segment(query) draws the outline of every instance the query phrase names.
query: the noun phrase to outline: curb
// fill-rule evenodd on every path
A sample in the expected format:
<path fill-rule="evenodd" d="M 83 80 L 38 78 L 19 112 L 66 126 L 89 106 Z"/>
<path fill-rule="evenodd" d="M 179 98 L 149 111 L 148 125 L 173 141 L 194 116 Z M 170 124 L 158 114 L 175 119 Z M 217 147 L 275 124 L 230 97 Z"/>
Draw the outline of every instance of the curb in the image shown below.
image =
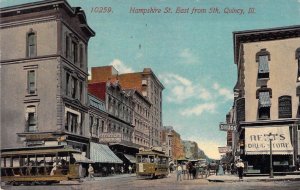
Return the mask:
<path fill-rule="evenodd" d="M 300 178 L 281 178 L 275 179 L 277 178 L 270 179 L 270 178 L 268 179 L 251 179 L 235 180 L 230 180 L 214 179 L 206 179 L 210 182 L 258 182 L 262 181 L 263 182 L 278 181 L 300 181 Z"/>

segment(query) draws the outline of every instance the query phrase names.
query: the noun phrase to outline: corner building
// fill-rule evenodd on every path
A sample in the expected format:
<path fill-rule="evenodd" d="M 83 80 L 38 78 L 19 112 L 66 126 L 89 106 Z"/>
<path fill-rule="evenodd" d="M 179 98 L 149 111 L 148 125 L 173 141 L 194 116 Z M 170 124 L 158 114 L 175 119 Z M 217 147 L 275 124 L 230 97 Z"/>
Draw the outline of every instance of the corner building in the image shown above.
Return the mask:
<path fill-rule="evenodd" d="M 238 78 L 237 83 L 234 89 L 235 93 L 234 109 L 235 111 L 235 121 L 238 126 L 236 145 L 236 155 L 241 157 L 248 165 L 246 172 L 259 173 L 266 173 L 270 172 L 270 139 L 271 141 L 274 172 L 282 172 L 293 171 L 295 168 L 296 161 L 300 154 L 299 147 L 300 130 L 299 121 L 300 71 L 300 25 L 285 27 L 256 30 L 233 32 L 234 44 L 234 57 L 238 72 Z"/>
<path fill-rule="evenodd" d="M 0 26 L 1 30 L 0 34 L 1 40 L 1 148 L 21 146 L 43 146 L 62 145 L 67 144 L 88 154 L 89 139 L 88 116 L 87 78 L 88 74 L 87 59 L 87 50 L 89 39 L 96 34 L 88 25 L 84 11 L 79 7 L 72 7 L 64 0 L 51 0 L 24 4 L 0 9 L 1 22 Z"/>

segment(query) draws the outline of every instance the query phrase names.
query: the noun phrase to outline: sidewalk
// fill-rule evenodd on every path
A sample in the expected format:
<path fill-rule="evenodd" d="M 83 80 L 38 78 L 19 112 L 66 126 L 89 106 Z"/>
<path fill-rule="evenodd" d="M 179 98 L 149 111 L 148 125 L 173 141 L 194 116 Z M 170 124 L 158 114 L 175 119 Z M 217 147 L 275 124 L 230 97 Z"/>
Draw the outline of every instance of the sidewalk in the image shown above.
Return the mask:
<path fill-rule="evenodd" d="M 233 175 L 227 174 L 225 175 L 217 175 L 219 176 L 213 175 L 208 177 L 207 180 L 210 182 L 235 182 L 244 181 L 248 182 L 263 181 L 300 181 L 300 175 L 294 175 L 278 176 L 274 176 L 274 178 L 269 178 L 269 176 L 259 176 L 243 177 L 242 181 L 241 179 L 240 181 L 239 178 L 237 175 Z"/>
<path fill-rule="evenodd" d="M 136 174 L 134 173 L 130 174 L 126 173 L 127 174 L 119 174 L 111 175 L 103 177 L 94 177 L 94 180 L 97 181 L 110 179 L 117 178 L 132 177 L 136 177 Z M 83 181 L 90 181 L 88 177 L 84 177 L 86 178 L 83 178 Z"/>

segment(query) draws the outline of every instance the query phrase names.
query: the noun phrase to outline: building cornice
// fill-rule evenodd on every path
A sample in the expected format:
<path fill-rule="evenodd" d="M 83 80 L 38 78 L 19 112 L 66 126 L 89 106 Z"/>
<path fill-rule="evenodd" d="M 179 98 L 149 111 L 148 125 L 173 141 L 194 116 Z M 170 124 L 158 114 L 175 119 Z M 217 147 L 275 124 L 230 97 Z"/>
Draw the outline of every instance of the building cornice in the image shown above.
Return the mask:
<path fill-rule="evenodd" d="M 294 118 L 296 119 L 290 118 L 285 118 L 287 119 L 270 120 L 262 120 L 247 122 L 240 122 L 239 126 L 241 127 L 254 126 L 259 126 L 276 125 L 293 124 L 300 124 L 300 118 Z"/>
<path fill-rule="evenodd" d="M 253 30 L 249 30 L 233 32 L 234 55 L 234 60 L 235 64 L 238 64 L 239 57 L 239 51 L 240 45 L 244 43 L 255 42 L 266 41 L 279 40 L 293 38 L 300 37 L 300 25 L 295 25 L 293 26 L 283 27 L 273 28 L 263 29 Z"/>

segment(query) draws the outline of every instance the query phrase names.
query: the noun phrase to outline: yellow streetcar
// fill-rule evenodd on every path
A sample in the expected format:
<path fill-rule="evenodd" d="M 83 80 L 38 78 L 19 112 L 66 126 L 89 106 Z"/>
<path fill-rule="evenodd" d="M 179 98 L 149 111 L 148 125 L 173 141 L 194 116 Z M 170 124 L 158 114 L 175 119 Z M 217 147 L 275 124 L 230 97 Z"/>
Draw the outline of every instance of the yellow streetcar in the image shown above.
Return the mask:
<path fill-rule="evenodd" d="M 136 167 L 136 174 L 138 178 L 152 178 L 165 177 L 167 176 L 169 172 L 168 167 L 169 169 L 169 157 L 165 155 L 165 153 L 161 151 L 160 151 L 152 149 L 148 150 L 140 150 L 140 151 L 136 156 L 137 160 Z"/>
<path fill-rule="evenodd" d="M 26 147 L 22 148 L 2 149 L 1 152 L 1 178 L 2 182 L 13 185 L 18 185 L 23 184 L 27 185 L 42 184 L 49 184 L 65 180 L 77 180 L 81 177 L 79 176 L 80 170 L 79 164 L 75 163 L 74 154 L 80 154 L 80 151 L 75 150 L 69 147 L 59 146 L 52 147 Z"/>

